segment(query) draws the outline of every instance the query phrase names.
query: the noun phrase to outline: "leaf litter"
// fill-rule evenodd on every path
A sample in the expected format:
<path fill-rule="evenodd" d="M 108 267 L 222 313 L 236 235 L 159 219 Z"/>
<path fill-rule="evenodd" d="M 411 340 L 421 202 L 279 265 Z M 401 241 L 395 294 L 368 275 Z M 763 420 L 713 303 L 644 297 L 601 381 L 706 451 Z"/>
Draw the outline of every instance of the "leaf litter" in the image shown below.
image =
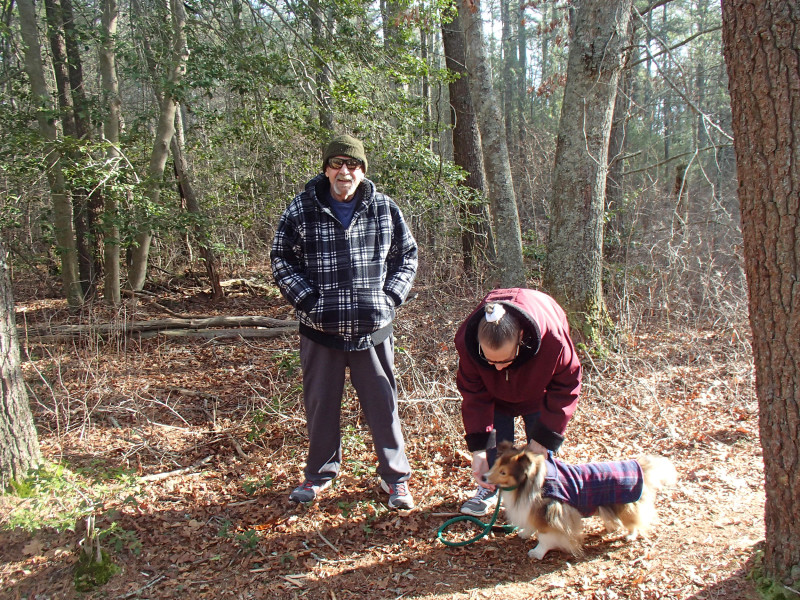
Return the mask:
<path fill-rule="evenodd" d="M 458 324 L 479 298 L 459 297 L 421 286 L 417 298 L 402 309 L 396 325 L 397 371 L 416 509 L 399 512 L 389 510 L 377 484 L 371 442 L 352 387 L 346 387 L 342 417 L 344 461 L 341 477 L 310 506 L 294 506 L 286 497 L 302 476 L 305 436 L 296 338 L 205 340 L 115 338 L 68 345 L 27 345 L 24 369 L 45 458 L 98 477 L 124 472 L 139 482 L 132 497 L 109 492 L 96 508 L 97 527 L 110 531 L 104 542 L 122 571 L 101 588 L 80 595 L 71 587 L 78 535 L 72 530 L 7 528 L 19 497 L 0 497 L 0 589 L 10 598 L 268 598 L 473 599 L 747 599 L 756 597 L 746 576 L 763 540 L 763 471 L 750 354 L 742 339 L 712 330 L 655 330 L 637 333 L 619 354 L 585 360 L 584 392 L 560 455 L 566 461 L 613 460 L 654 452 L 670 457 L 679 469 L 680 484 L 659 497 L 660 522 L 649 538 L 627 544 L 619 535 L 604 535 L 597 519 L 587 519 L 586 555 L 577 558 L 554 552 L 538 563 L 526 557 L 532 542 L 495 533 L 465 548 L 447 548 L 435 539 L 436 530 L 473 491 L 455 384 L 456 357 L 452 342 Z M 231 294 L 214 307 L 177 296 L 170 306 L 180 313 L 256 314 L 283 319 L 290 313 L 281 298 Z M 60 301 L 17 302 L 28 324 L 70 318 Z M 142 304 L 130 309 L 139 320 L 161 318 L 157 308 Z M 114 319 L 114 314 L 96 314 L 93 320 Z"/>

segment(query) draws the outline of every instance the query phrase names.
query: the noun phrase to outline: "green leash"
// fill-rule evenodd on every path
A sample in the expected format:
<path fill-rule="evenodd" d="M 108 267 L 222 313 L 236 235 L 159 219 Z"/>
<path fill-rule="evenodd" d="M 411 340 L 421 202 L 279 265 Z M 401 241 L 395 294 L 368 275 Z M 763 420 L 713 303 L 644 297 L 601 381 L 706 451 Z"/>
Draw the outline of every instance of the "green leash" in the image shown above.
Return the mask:
<path fill-rule="evenodd" d="M 437 531 L 437 539 L 444 544 L 451 547 L 462 547 L 473 543 L 487 536 L 493 530 L 506 534 L 511 533 L 517 529 L 512 525 L 505 525 L 495 526 L 501 503 L 500 495 L 498 492 L 498 500 L 492 517 L 489 523 L 484 523 L 476 517 L 469 515 L 461 515 L 450 519 L 441 525 Z M 459 542 L 454 542 L 448 541 L 443 538 L 443 534 L 451 525 L 463 521 L 468 521 L 474 523 L 483 529 L 475 536 L 467 540 Z M 510 491 L 515 488 L 509 488 Z"/>

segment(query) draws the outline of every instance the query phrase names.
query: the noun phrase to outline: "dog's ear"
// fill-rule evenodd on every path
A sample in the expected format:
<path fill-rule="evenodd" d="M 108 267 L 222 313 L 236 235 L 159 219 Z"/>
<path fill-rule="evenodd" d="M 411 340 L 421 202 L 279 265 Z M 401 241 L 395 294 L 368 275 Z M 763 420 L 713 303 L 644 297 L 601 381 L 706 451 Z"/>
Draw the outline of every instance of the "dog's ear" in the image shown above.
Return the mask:
<path fill-rule="evenodd" d="M 529 469 L 532 463 L 532 455 L 528 452 L 520 452 L 517 458 L 517 463 L 524 472 L 528 472 Z"/>
<path fill-rule="evenodd" d="M 544 455 L 534 453 L 527 450 L 520 452 L 516 462 L 523 468 L 528 477 L 531 478 L 536 477 L 538 473 L 544 474 L 546 470 L 545 464 L 547 459 Z"/>
<path fill-rule="evenodd" d="M 509 440 L 505 440 L 500 442 L 497 446 L 497 454 L 500 455 L 505 454 L 512 450 L 513 450 L 513 445 Z"/>

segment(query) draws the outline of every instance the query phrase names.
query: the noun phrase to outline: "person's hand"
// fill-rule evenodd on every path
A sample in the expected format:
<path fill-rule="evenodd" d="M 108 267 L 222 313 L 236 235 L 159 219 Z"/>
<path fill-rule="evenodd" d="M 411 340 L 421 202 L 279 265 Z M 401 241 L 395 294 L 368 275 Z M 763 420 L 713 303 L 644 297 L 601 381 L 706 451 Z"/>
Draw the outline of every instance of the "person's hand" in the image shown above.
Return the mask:
<path fill-rule="evenodd" d="M 530 440 L 527 446 L 527 450 L 528 450 L 536 454 L 547 455 L 548 451 L 546 448 L 534 440 Z"/>
<path fill-rule="evenodd" d="M 472 452 L 472 469 L 473 475 L 479 486 L 494 490 L 495 486 L 485 481 L 484 476 L 489 470 L 488 462 L 485 450 Z"/>

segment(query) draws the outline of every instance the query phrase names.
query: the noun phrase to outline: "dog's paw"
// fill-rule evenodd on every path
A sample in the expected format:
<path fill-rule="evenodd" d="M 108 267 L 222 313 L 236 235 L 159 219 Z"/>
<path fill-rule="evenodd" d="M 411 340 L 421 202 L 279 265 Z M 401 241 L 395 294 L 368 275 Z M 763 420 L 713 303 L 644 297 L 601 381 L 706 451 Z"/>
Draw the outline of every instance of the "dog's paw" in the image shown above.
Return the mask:
<path fill-rule="evenodd" d="M 536 533 L 536 529 L 529 529 L 521 528 L 517 530 L 517 536 L 524 540 L 526 540 L 530 538 Z"/>
<path fill-rule="evenodd" d="M 639 532 L 638 530 L 634 530 L 630 532 L 624 537 L 624 538 L 626 542 L 632 542 L 636 541 L 639 537 Z"/>
<path fill-rule="evenodd" d="M 549 548 L 543 548 L 541 544 L 536 547 L 528 551 L 528 557 L 538 560 L 542 560 L 549 550 Z"/>

